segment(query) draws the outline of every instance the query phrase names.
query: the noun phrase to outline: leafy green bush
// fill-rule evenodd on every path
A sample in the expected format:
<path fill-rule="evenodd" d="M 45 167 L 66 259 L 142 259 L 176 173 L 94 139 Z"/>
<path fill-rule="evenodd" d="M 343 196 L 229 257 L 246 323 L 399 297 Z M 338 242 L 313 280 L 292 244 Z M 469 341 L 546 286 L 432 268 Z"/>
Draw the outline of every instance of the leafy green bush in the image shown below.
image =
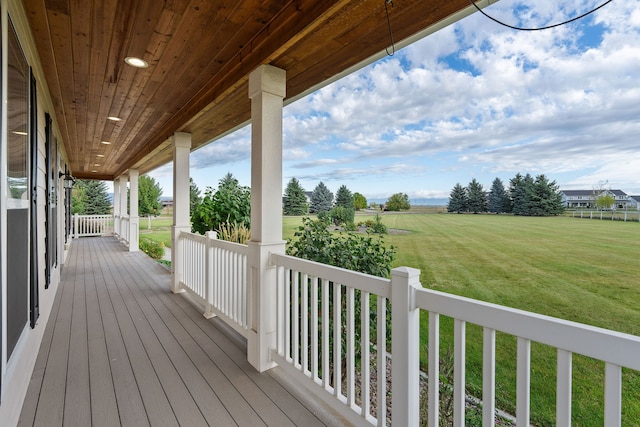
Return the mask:
<path fill-rule="evenodd" d="M 308 217 L 303 217 L 303 224 L 294 235 L 296 240 L 289 242 L 287 249 L 288 254 L 294 256 L 381 277 L 389 277 L 393 260 L 396 252 L 394 247 L 386 248 L 382 239 L 359 235 L 354 233 L 341 233 L 337 235 L 332 234 L 327 228 L 327 223 L 321 220 L 314 220 Z"/>
<path fill-rule="evenodd" d="M 304 216 L 303 223 L 294 234 L 297 240 L 288 242 L 287 254 L 301 258 L 381 277 L 389 277 L 392 263 L 396 253 L 394 247 L 386 248 L 382 239 L 353 233 L 345 233 L 333 234 L 326 228 L 329 224 L 321 219 L 315 220 Z M 360 342 L 361 292 L 355 290 L 355 330 L 354 334 L 356 342 Z M 342 324 L 346 325 L 346 299 L 344 294 L 341 300 Z M 390 308 L 387 303 L 387 340 L 389 343 L 390 331 Z M 370 315 L 374 325 L 377 314 L 374 301 L 370 307 Z M 333 346 L 333 321 L 329 323 L 329 340 Z M 360 346 L 356 346 L 356 363 L 360 363 Z M 330 296 L 330 311 L 334 311 L 333 300 Z M 375 342 L 376 333 L 374 326 L 371 339 Z M 347 348 L 344 335 L 342 341 L 343 348 Z M 333 292 L 334 284 L 330 283 Z M 344 375 L 347 369 L 342 369 Z"/>
<path fill-rule="evenodd" d="M 161 259 L 164 254 L 165 245 L 161 242 L 157 242 L 146 238 L 141 238 L 139 241 L 139 249 L 145 253 L 153 259 L 157 260 Z"/>
<path fill-rule="evenodd" d="M 354 208 L 348 208 L 341 206 L 335 206 L 330 212 L 330 216 L 333 223 L 337 226 L 345 225 L 345 226 L 354 222 L 355 211 Z"/>
<path fill-rule="evenodd" d="M 237 180 L 229 173 L 225 178 L 221 179 L 219 183 L 219 188 L 216 192 L 209 186 L 205 192 L 205 195 L 202 201 L 195 210 L 191 213 L 192 231 L 197 233 L 204 234 L 210 230 L 218 230 L 223 224 L 228 223 L 244 225 L 249 229 L 250 223 L 250 211 L 251 203 L 250 188 L 239 185 Z"/>

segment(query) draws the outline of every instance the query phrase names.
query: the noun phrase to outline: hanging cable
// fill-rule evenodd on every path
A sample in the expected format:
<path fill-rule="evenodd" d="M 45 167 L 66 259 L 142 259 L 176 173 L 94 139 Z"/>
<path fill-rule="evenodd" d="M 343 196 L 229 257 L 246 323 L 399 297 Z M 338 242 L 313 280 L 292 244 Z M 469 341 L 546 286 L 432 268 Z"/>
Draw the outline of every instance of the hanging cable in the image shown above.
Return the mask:
<path fill-rule="evenodd" d="M 385 48 L 386 52 L 388 56 L 393 56 L 395 53 L 395 44 L 394 42 L 389 13 L 389 3 L 393 8 L 393 1 L 391 0 L 383 0 L 385 3 L 385 7 L 386 15 L 388 26 L 389 33 L 391 44 L 391 49 L 392 49 L 391 53 L 390 53 L 388 48 Z"/>
<path fill-rule="evenodd" d="M 544 30 L 564 25 L 581 19 L 605 6 L 614 0 L 607 0 L 602 4 L 591 10 L 581 15 L 565 21 L 551 25 L 545 26 L 544 27 L 526 28 L 515 26 L 505 23 L 489 15 L 482 10 L 477 5 L 474 0 L 469 0 L 470 3 L 483 15 L 489 19 L 501 25 L 515 30 L 524 31 L 537 31 Z"/>

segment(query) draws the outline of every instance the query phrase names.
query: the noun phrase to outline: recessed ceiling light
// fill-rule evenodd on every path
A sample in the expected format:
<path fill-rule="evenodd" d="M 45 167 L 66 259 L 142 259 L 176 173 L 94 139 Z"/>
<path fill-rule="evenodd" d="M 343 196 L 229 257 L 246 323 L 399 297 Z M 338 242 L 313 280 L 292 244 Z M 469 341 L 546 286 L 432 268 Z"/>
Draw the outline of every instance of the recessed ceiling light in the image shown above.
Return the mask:
<path fill-rule="evenodd" d="M 97 170 L 93 170 L 90 172 L 94 173 L 97 173 Z"/>
<path fill-rule="evenodd" d="M 108 120 L 113 121 L 121 121 L 122 119 L 118 117 L 114 116 L 111 116 L 107 117 Z"/>
<path fill-rule="evenodd" d="M 141 58 L 133 57 L 127 57 L 126 56 L 125 61 L 127 64 L 137 68 L 144 68 L 148 67 L 148 63 L 142 59 Z"/>
<path fill-rule="evenodd" d="M 102 165 L 95 163 L 97 164 L 94 164 L 95 167 L 99 167 Z"/>
<path fill-rule="evenodd" d="M 96 156 L 100 158 L 105 157 L 105 156 L 101 154 L 97 154 Z"/>
<path fill-rule="evenodd" d="M 112 142 L 106 141 L 101 141 L 101 144 L 110 145 L 111 143 Z"/>
<path fill-rule="evenodd" d="M 28 134 L 27 132 L 19 131 L 13 131 L 12 133 L 16 135 L 25 136 L 29 135 Z"/>

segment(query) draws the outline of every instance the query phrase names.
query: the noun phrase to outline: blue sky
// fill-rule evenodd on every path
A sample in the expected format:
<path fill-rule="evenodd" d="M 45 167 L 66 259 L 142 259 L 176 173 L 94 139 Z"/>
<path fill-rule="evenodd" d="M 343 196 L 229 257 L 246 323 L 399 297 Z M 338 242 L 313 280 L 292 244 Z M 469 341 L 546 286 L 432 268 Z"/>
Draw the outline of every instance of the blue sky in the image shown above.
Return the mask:
<path fill-rule="evenodd" d="M 506 182 L 517 173 L 545 174 L 563 189 L 590 189 L 602 183 L 630 194 L 640 194 L 640 3 L 636 0 L 616 0 L 588 17 L 566 26 L 535 32 L 514 31 L 499 25 L 476 13 L 308 96 L 284 108 L 284 148 L 283 187 L 295 176 L 309 192 L 322 180 L 334 193 L 341 184 L 370 198 L 385 198 L 396 192 L 406 192 L 410 198 L 446 198 L 456 182 L 466 186 L 474 177 L 488 189 L 496 176 Z M 250 127 L 246 127 L 191 154 L 191 174 L 199 188 L 216 187 L 219 179 L 230 171 L 244 185 L 250 185 Z M 601 4 L 604 0 L 545 2 L 501 0 L 484 11 L 510 24 L 530 27 L 547 25 L 571 18 Z M 172 195 L 171 164 L 150 173 L 162 185 L 164 195 Z"/>

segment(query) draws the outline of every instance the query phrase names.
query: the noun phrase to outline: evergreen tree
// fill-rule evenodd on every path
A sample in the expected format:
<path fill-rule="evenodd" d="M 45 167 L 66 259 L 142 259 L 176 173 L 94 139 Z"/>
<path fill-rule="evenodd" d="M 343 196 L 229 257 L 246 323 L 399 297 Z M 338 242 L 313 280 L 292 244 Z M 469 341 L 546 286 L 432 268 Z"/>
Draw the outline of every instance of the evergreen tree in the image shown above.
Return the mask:
<path fill-rule="evenodd" d="M 536 216 L 558 215 L 564 211 L 564 207 L 562 203 L 562 198 L 555 181 L 549 181 L 547 177 L 543 174 L 537 176 L 533 184 L 530 194 L 530 206 L 529 215 Z"/>
<path fill-rule="evenodd" d="M 342 225 L 351 226 L 354 222 L 355 212 L 354 197 L 350 190 L 345 185 L 341 185 L 336 194 L 335 206 L 331 212 L 331 217 L 336 225 Z"/>
<path fill-rule="evenodd" d="M 155 216 L 159 215 L 162 208 L 162 205 L 160 201 L 160 197 L 162 193 L 162 189 L 155 179 L 146 175 L 144 175 L 139 177 L 138 190 L 138 212 L 140 216 Z"/>
<path fill-rule="evenodd" d="M 193 212 L 202 201 L 201 192 L 194 180 L 190 176 L 190 212 Z"/>
<path fill-rule="evenodd" d="M 457 183 L 451 191 L 447 207 L 447 212 L 453 212 L 460 213 L 467 212 L 467 190 L 458 183 Z"/>
<path fill-rule="evenodd" d="M 338 190 L 336 194 L 335 201 L 335 206 L 341 206 L 347 209 L 354 209 L 354 197 L 350 190 L 344 185 L 341 185 Z"/>
<path fill-rule="evenodd" d="M 305 215 L 308 211 L 308 206 L 304 189 L 296 178 L 292 178 L 285 189 L 284 196 L 283 211 L 284 215 Z"/>
<path fill-rule="evenodd" d="M 515 215 L 530 215 L 530 194 L 533 188 L 534 181 L 530 174 L 523 177 L 519 172 L 515 177 L 510 180 L 510 189 L 512 212 Z"/>
<path fill-rule="evenodd" d="M 323 182 L 320 182 L 314 189 L 311 196 L 310 211 L 312 213 L 328 212 L 332 209 L 333 205 L 333 193 L 325 186 Z"/>
<path fill-rule="evenodd" d="M 509 196 L 506 191 L 503 183 L 500 178 L 495 178 L 492 184 L 491 190 L 489 194 L 488 207 L 489 212 L 500 214 L 499 213 L 509 212 Z"/>
<path fill-rule="evenodd" d="M 366 209 L 367 205 L 367 199 L 361 194 L 357 192 L 355 193 L 354 194 L 354 206 L 356 210 Z"/>
<path fill-rule="evenodd" d="M 108 196 L 106 182 L 94 180 L 77 180 L 73 190 L 76 194 L 77 202 L 75 208 L 79 212 L 73 212 L 83 215 L 105 215 L 111 213 L 111 203 Z"/>
<path fill-rule="evenodd" d="M 219 189 L 231 189 L 236 188 L 240 185 L 239 184 L 238 180 L 229 172 L 219 181 Z"/>
<path fill-rule="evenodd" d="M 388 211 L 395 211 L 410 210 L 410 204 L 409 199 L 407 194 L 403 193 L 395 193 L 387 200 L 385 206 Z"/>
<path fill-rule="evenodd" d="M 486 211 L 486 199 L 483 187 L 474 177 L 467 187 L 467 207 L 469 212 L 478 213 Z"/>

